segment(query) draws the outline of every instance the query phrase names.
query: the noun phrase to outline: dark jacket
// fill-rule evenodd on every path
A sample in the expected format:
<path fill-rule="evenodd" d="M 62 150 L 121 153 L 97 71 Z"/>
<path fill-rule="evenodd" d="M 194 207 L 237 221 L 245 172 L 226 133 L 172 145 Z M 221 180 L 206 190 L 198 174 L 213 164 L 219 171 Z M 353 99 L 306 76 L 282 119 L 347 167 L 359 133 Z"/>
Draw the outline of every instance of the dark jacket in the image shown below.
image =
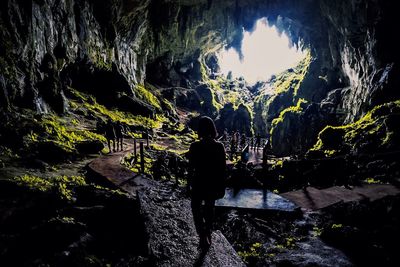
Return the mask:
<path fill-rule="evenodd" d="M 105 135 L 107 139 L 115 139 L 116 135 L 115 137 L 115 132 L 114 127 L 112 123 L 108 122 L 105 127 Z"/>
<path fill-rule="evenodd" d="M 223 144 L 212 139 L 205 139 L 191 144 L 188 155 L 191 173 L 190 174 L 189 184 L 192 188 L 192 197 L 195 197 L 203 199 L 214 199 L 223 198 L 225 190 L 226 167 L 225 150 Z"/>
<path fill-rule="evenodd" d="M 122 138 L 123 136 L 123 128 L 122 124 L 116 124 L 114 128 L 115 130 L 115 134 L 117 138 Z"/>

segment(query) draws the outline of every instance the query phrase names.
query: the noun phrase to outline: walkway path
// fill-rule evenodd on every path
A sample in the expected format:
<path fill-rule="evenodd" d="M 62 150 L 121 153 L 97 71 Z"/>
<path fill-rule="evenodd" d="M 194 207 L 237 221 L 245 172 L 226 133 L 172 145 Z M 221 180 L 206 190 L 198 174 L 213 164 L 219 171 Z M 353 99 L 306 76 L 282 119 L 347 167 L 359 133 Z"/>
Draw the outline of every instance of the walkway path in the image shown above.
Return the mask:
<path fill-rule="evenodd" d="M 198 238 L 194 227 L 189 200 L 185 195 L 183 190 L 172 183 L 166 182 L 161 183 L 136 174 L 120 164 L 123 156 L 131 151 L 131 145 L 128 150 L 107 155 L 97 158 L 88 165 L 89 169 L 101 179 L 108 182 L 114 186 L 122 189 L 138 199 L 140 206 L 140 212 L 144 219 L 149 242 L 148 243 L 153 266 L 243 266 L 245 265 L 221 232 L 215 231 L 212 237 L 212 245 L 206 254 L 202 255 L 198 248 Z M 364 200 L 374 201 L 389 196 L 400 194 L 400 190 L 392 185 L 380 185 L 373 184 L 356 187 L 351 190 L 336 186 L 325 189 L 319 189 L 312 187 L 308 187 L 302 190 L 284 193 L 279 196 L 268 192 L 265 197 L 260 190 L 253 190 L 245 189 L 242 193 L 227 195 L 218 205 L 222 207 L 253 209 L 269 209 L 295 211 L 298 206 L 305 210 L 316 210 L 325 208 L 336 204 Z M 259 159 L 260 151 L 253 153 L 255 160 Z M 277 208 L 276 203 L 283 204 Z"/>
<path fill-rule="evenodd" d="M 225 197 L 216 201 L 216 207 L 227 208 L 243 209 L 252 210 L 267 210 L 271 211 L 292 213 L 298 211 L 299 207 L 291 201 L 279 195 L 267 190 L 257 189 L 240 189 L 236 192 L 233 188 L 227 188 L 225 192 Z"/>
<path fill-rule="evenodd" d="M 103 182 L 107 181 L 111 184 L 124 190 L 138 199 L 140 206 L 140 212 L 144 218 L 146 230 L 149 241 L 148 243 L 152 262 L 152 266 L 246 266 L 220 231 L 213 232 L 212 239 L 212 245 L 209 249 L 206 254 L 201 254 L 198 248 L 199 241 L 195 229 L 192 216 L 189 199 L 185 197 L 183 191 L 176 187 L 171 183 L 166 182 L 162 183 L 148 179 L 131 171 L 120 164 L 122 157 L 131 150 L 114 153 L 97 158 L 88 165 L 89 170 L 97 176 Z"/>
<path fill-rule="evenodd" d="M 304 189 L 280 194 L 284 197 L 292 201 L 302 208 L 308 210 L 318 210 L 340 203 L 357 202 L 363 200 L 367 200 L 372 202 L 388 196 L 400 195 L 400 189 L 392 185 L 386 184 L 364 184 L 366 185 L 359 186 L 349 189 L 343 187 L 335 186 L 324 189 L 319 189 L 312 187 L 308 187 Z"/>
<path fill-rule="evenodd" d="M 254 165 L 258 165 L 262 164 L 263 160 L 263 148 L 255 149 L 251 147 L 249 151 L 249 158 L 248 162 L 253 164 Z"/>

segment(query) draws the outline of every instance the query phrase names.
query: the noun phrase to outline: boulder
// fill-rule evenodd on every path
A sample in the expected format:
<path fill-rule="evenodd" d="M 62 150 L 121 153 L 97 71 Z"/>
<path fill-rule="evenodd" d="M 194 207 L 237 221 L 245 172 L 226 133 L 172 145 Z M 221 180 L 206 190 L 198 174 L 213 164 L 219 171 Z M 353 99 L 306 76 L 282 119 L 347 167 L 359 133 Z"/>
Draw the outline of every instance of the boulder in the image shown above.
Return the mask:
<path fill-rule="evenodd" d="M 104 148 L 104 144 L 101 141 L 97 140 L 84 140 L 86 141 L 82 141 L 76 144 L 76 148 L 79 153 L 84 154 L 93 154 L 98 153 Z"/>
<path fill-rule="evenodd" d="M 155 116 L 155 108 L 150 105 L 136 98 L 125 95 L 120 97 L 115 105 L 117 106 L 123 110 L 130 112 L 134 114 L 152 118 Z"/>
<path fill-rule="evenodd" d="M 212 245 L 206 253 L 201 253 L 198 247 L 199 240 L 195 230 L 190 204 L 190 200 L 185 197 L 183 190 L 175 189 L 171 183 L 162 183 L 151 181 L 147 187 L 139 190 L 138 195 L 140 206 L 140 211 L 143 216 L 148 236 L 148 243 L 150 251 L 150 259 L 154 262 L 154 266 L 245 266 L 235 251 L 220 231 L 214 231 L 212 235 Z"/>

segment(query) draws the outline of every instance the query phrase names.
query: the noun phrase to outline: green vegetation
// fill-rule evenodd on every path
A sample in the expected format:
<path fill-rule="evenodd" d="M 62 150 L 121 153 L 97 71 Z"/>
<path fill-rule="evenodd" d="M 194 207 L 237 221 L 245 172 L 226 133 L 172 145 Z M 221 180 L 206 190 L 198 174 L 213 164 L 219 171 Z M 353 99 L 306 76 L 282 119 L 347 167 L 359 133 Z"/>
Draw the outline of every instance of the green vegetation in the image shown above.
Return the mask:
<path fill-rule="evenodd" d="M 356 151 L 361 148 L 363 143 L 368 142 L 370 145 L 370 149 L 376 151 L 380 149 L 384 149 L 387 145 L 394 143 L 391 141 L 396 136 L 397 124 L 394 123 L 390 124 L 389 122 L 393 116 L 397 116 L 396 113 L 400 112 L 400 100 L 380 105 L 375 107 L 360 119 L 353 123 L 341 126 L 327 126 L 319 133 L 317 143 L 308 152 L 309 155 L 324 155 L 328 157 L 334 155 L 346 153 L 350 151 Z"/>
<path fill-rule="evenodd" d="M 282 169 L 283 167 L 283 165 L 284 161 L 282 160 L 276 160 L 276 162 L 272 165 L 271 169 L 272 167 L 272 170 Z"/>
<path fill-rule="evenodd" d="M 376 179 L 370 177 L 370 178 L 365 179 L 364 183 L 365 182 L 369 184 L 378 184 L 382 182 L 380 180 L 376 180 Z"/>
<path fill-rule="evenodd" d="M 301 83 L 308 72 L 309 67 L 312 60 L 311 54 L 312 53 L 308 52 L 305 58 L 299 62 L 299 64 L 294 68 L 283 72 L 276 77 L 274 82 L 272 86 L 274 89 L 274 94 L 278 95 L 293 89 L 293 95 L 296 96 L 297 92 L 300 87 Z"/>
<path fill-rule="evenodd" d="M 36 176 L 26 175 L 18 176 L 14 178 L 16 182 L 20 185 L 29 187 L 30 189 L 37 190 L 43 192 L 55 192 L 62 199 L 69 201 L 73 201 L 75 197 L 73 190 L 74 187 L 79 186 L 83 186 L 87 185 L 85 179 L 80 176 L 59 176 L 48 179 L 43 178 Z"/>
<path fill-rule="evenodd" d="M 322 235 L 324 229 L 316 226 L 314 226 L 313 229 L 313 236 L 317 237 L 321 236 L 321 233 Z"/>
<path fill-rule="evenodd" d="M 32 143 L 44 141 L 53 142 L 66 151 L 72 152 L 75 151 L 75 146 L 79 143 L 88 140 L 98 140 L 104 142 L 106 141 L 105 137 L 101 135 L 85 130 L 80 130 L 73 128 L 69 126 L 58 117 L 52 114 L 43 116 L 41 119 L 34 121 L 38 124 L 37 133 L 34 129 L 26 136 L 26 140 L 30 140 L 26 143 Z"/>
<path fill-rule="evenodd" d="M 312 59 L 311 54 L 309 51 L 305 58 L 294 68 L 284 71 L 275 77 L 271 78 L 270 86 L 260 91 L 259 95 L 254 100 L 253 105 L 254 109 L 257 113 L 257 121 L 256 125 L 260 128 L 262 122 L 270 121 L 280 115 L 284 115 L 281 112 L 287 108 L 294 105 L 297 98 L 297 93 L 302 83 L 308 72 Z M 266 126 L 270 128 L 270 125 Z"/>
<path fill-rule="evenodd" d="M 135 126 L 143 126 L 149 128 L 160 128 L 162 124 L 167 119 L 162 115 L 156 115 L 154 119 L 149 118 L 138 115 L 134 115 L 130 113 L 121 111 L 114 109 L 110 109 L 98 103 L 94 97 L 70 88 L 70 92 L 75 96 L 76 100 L 77 101 L 71 100 L 72 105 L 76 107 L 75 109 L 84 108 L 90 112 L 96 117 L 105 120 L 111 119 L 113 122 L 119 121 L 128 125 Z"/>
<path fill-rule="evenodd" d="M 285 109 L 280 112 L 279 116 L 272 121 L 271 130 L 270 128 L 271 141 L 272 141 L 275 135 L 275 131 L 277 131 L 284 122 L 284 121 L 289 119 L 292 116 L 297 116 L 302 113 L 304 105 L 308 102 L 304 99 L 300 98 L 297 103 L 296 106 L 291 106 Z"/>
<path fill-rule="evenodd" d="M 300 98 L 297 103 L 296 106 L 291 106 L 287 108 L 280 112 L 279 117 L 275 118 L 272 122 L 271 135 L 275 127 L 277 127 L 277 125 L 283 122 L 285 118 L 288 114 L 298 114 L 302 112 L 303 111 L 303 107 L 302 105 L 307 103 L 308 102 L 304 99 Z"/>
<path fill-rule="evenodd" d="M 112 194 L 122 195 L 126 196 L 126 194 L 120 190 L 114 190 L 97 185 L 93 184 L 87 184 L 85 178 L 81 176 L 58 176 L 47 178 L 32 175 L 24 174 L 26 175 L 18 176 L 14 177 L 14 181 L 21 186 L 27 187 L 34 191 L 53 193 L 57 195 L 60 199 L 72 202 L 76 200 L 75 188 L 79 187 L 88 186 L 93 187 L 98 190 L 106 191 Z"/>
<path fill-rule="evenodd" d="M 144 87 L 144 85 L 136 85 L 135 90 L 136 96 L 140 99 L 154 107 L 159 110 L 162 110 L 160 101 L 159 100 L 152 92 Z"/>
<path fill-rule="evenodd" d="M 344 226 L 341 224 L 332 224 L 331 228 L 334 229 L 342 228 Z"/>
<path fill-rule="evenodd" d="M 139 153 L 138 153 L 136 159 L 134 153 L 129 153 L 123 158 L 122 163 L 124 166 L 131 170 L 135 173 L 139 173 L 141 172 L 140 167 L 141 169 L 141 165 Z M 154 161 L 153 157 L 151 156 L 147 150 L 145 150 L 144 153 L 144 173 L 148 174 L 152 174 L 152 168 Z"/>
<path fill-rule="evenodd" d="M 7 157 L 11 159 L 16 159 L 20 158 L 20 156 L 12 150 L 9 148 L 5 146 L 0 146 L 0 155 L 3 156 Z"/>
<path fill-rule="evenodd" d="M 112 70 L 112 66 L 114 50 L 113 48 L 105 47 L 100 47 L 96 44 L 92 42 L 90 42 L 89 47 L 89 56 L 94 65 L 99 69 L 110 71 Z"/>
<path fill-rule="evenodd" d="M 262 244 L 258 242 L 256 242 L 250 246 L 248 250 L 240 251 L 238 251 L 238 254 L 246 264 L 249 264 L 251 260 L 254 260 L 263 258 L 265 256 L 263 256 L 265 252 L 264 251 Z"/>

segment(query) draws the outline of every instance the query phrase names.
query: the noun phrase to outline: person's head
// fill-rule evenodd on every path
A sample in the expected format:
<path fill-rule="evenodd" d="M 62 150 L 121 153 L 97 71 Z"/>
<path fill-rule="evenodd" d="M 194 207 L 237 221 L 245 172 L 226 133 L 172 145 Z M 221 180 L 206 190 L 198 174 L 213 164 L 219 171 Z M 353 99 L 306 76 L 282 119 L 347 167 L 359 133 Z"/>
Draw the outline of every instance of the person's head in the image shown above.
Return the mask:
<path fill-rule="evenodd" d="M 198 134 L 200 138 L 205 139 L 203 138 L 208 138 L 215 139 L 217 135 L 217 133 L 215 125 L 213 121 L 210 117 L 204 116 L 200 118 L 198 128 Z"/>

